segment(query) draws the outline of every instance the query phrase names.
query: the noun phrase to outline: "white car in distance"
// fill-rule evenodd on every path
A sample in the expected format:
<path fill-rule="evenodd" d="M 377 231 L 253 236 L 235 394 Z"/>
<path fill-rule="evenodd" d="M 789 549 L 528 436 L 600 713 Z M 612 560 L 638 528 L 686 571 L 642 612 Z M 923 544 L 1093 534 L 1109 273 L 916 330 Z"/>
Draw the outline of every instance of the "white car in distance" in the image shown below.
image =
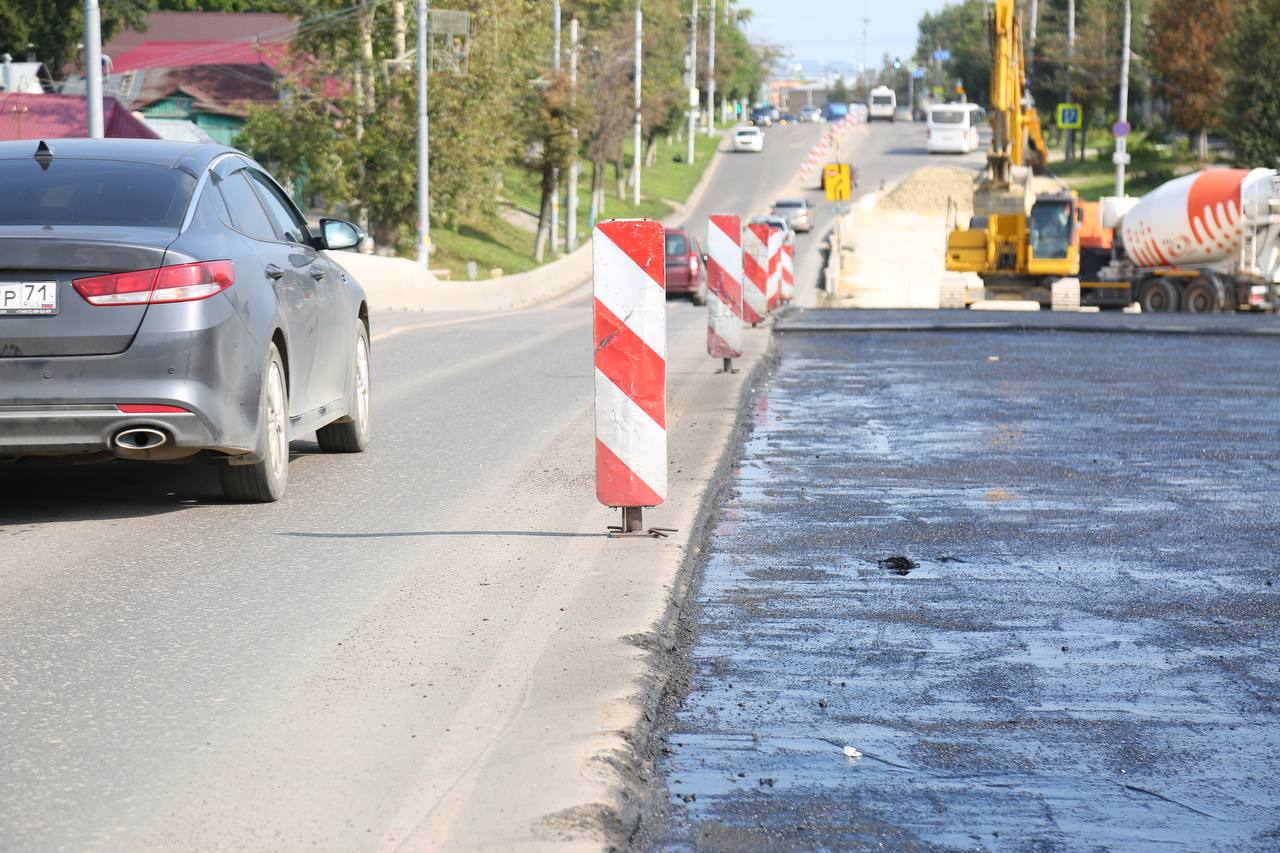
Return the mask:
<path fill-rule="evenodd" d="M 736 130 L 733 137 L 733 152 L 754 152 L 759 153 L 763 151 L 764 143 L 764 133 L 757 127 L 744 127 Z"/>

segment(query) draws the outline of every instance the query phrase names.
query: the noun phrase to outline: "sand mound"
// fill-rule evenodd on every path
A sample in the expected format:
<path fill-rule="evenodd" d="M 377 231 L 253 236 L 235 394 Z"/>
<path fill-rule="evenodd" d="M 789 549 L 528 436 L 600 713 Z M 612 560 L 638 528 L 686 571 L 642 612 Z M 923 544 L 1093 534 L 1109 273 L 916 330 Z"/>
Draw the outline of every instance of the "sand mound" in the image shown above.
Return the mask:
<path fill-rule="evenodd" d="M 923 215 L 945 215 L 948 198 L 953 199 L 959 206 L 963 215 L 971 210 L 974 182 L 977 175 L 973 170 L 954 167 L 924 167 L 915 171 L 878 201 L 877 207 L 885 210 Z"/>

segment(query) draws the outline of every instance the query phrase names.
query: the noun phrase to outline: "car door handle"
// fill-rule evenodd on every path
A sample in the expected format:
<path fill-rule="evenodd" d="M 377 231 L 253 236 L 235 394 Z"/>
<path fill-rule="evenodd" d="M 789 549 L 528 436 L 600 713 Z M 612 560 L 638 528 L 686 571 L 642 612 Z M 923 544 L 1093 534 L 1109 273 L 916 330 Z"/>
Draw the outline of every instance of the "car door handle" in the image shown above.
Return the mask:
<path fill-rule="evenodd" d="M 278 280 L 283 277 L 284 271 L 282 268 L 272 263 L 266 265 L 264 270 L 267 277 L 273 280 Z"/>
<path fill-rule="evenodd" d="M 310 269 L 310 275 L 313 279 L 318 281 L 322 279 L 326 276 L 326 272 L 322 267 L 316 266 L 312 266 Z"/>

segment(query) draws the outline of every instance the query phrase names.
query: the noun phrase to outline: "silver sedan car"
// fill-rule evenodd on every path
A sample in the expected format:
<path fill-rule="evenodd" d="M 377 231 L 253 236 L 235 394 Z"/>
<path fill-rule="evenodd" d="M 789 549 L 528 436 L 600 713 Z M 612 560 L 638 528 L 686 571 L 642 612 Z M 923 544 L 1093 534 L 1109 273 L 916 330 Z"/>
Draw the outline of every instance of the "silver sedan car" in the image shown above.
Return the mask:
<path fill-rule="evenodd" d="M 811 202 L 806 199 L 777 199 L 771 211 L 771 215 L 786 218 L 794 231 L 801 232 L 807 232 L 812 229 L 814 222 L 813 206 Z"/>
<path fill-rule="evenodd" d="M 356 225 L 340 220 L 323 220 L 314 234 L 286 192 L 260 165 L 231 148 L 150 140 L 54 140 L 0 143 L 0 368 L 0 459 L 75 455 L 163 461 L 184 459 L 217 464 L 225 494 L 233 501 L 277 501 L 286 491 L 290 440 L 315 431 L 322 451 L 359 452 L 367 446 L 370 424 L 368 307 L 360 284 L 321 251 L 356 247 L 364 237 Z"/>

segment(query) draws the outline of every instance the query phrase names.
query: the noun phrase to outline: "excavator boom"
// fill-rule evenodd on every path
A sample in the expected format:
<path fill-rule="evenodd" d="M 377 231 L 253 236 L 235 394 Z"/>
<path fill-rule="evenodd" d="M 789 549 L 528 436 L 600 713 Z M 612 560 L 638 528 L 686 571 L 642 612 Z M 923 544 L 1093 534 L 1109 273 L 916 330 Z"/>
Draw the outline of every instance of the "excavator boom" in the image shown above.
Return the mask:
<path fill-rule="evenodd" d="M 947 270 L 979 273 L 990 291 L 1027 298 L 1047 298 L 1049 282 L 1052 278 L 1075 275 L 1079 270 L 1078 201 L 1074 192 L 1066 191 L 1037 196 L 1033 190 L 1032 174 L 1047 171 L 1048 152 L 1043 137 L 1040 119 L 1029 94 L 1022 40 L 1021 18 L 1017 0 L 994 0 L 990 8 L 989 27 L 993 58 L 990 93 L 992 134 L 986 173 L 975 189 L 973 200 L 974 217 L 969 228 L 956 228 L 948 234 L 946 264 Z"/>

